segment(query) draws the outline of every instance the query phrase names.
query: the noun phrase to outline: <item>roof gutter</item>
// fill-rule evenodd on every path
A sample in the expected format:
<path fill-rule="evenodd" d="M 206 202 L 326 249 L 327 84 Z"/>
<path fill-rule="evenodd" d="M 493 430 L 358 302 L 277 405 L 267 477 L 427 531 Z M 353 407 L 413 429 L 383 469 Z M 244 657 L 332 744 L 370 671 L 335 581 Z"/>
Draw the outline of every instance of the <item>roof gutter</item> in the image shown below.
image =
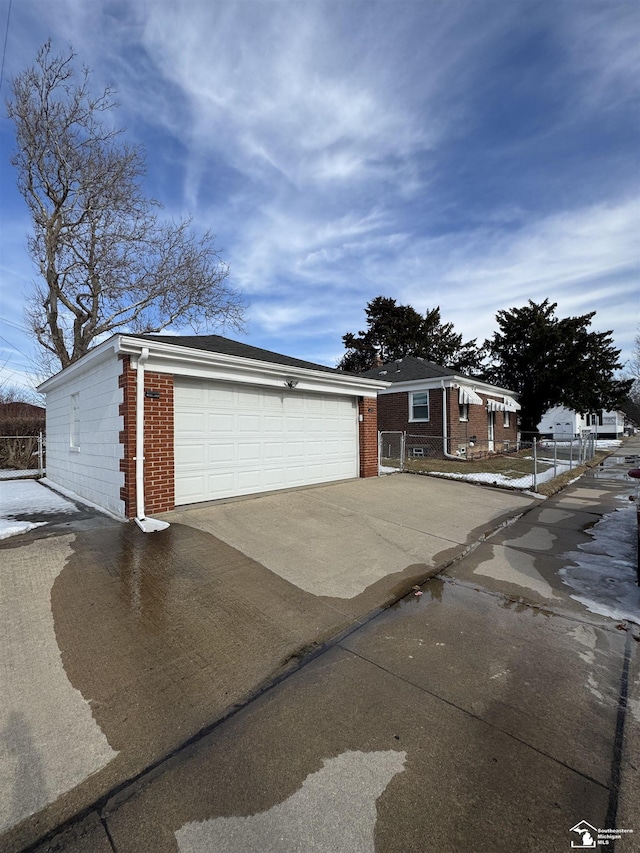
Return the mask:
<path fill-rule="evenodd" d="M 136 380 L 136 460 L 135 476 L 136 482 L 136 513 L 135 522 L 143 532 L 149 533 L 165 529 L 170 526 L 168 522 L 147 518 L 145 514 L 144 473 L 144 366 L 149 357 L 149 347 L 143 347 L 137 359 L 136 369 L 137 373 Z"/>

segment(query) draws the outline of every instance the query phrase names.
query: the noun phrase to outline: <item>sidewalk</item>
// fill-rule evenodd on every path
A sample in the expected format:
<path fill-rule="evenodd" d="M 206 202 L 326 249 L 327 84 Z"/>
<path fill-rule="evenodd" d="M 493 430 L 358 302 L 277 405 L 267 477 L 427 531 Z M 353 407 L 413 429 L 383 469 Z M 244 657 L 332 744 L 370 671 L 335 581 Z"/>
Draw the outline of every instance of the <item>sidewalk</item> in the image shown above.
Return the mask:
<path fill-rule="evenodd" d="M 116 850 L 158 851 L 176 846 L 153 846 L 150 824 L 162 827 L 170 816 L 177 830 L 191 814 L 184 773 L 199 754 L 211 751 L 217 763 L 228 761 L 218 749 L 229 742 L 225 731 L 237 731 L 237 761 L 250 763 L 252 749 L 273 761 L 278 739 L 263 716 L 272 699 L 289 715 L 306 694 L 295 689 L 346 656 L 375 657 L 371 644 L 391 619 L 396 637 L 384 666 L 393 672 L 408 657 L 429 653 L 425 686 L 468 714 L 467 702 L 483 704 L 505 694 L 500 667 L 485 683 L 476 684 L 483 651 L 501 658 L 499 625 L 515 635 L 519 629 L 518 610 L 553 614 L 574 632 L 569 656 L 574 668 L 556 663 L 568 688 L 593 681 L 576 720 L 566 716 L 572 702 L 552 703 L 554 714 L 541 710 L 535 729 L 524 732 L 519 714 L 494 717 L 492 724 L 504 730 L 504 750 L 515 736 L 551 754 L 564 750 L 564 766 L 576 765 L 594 781 L 593 807 L 611 796 L 608 775 L 618 709 L 619 668 L 629 647 L 629 709 L 640 708 L 633 630 L 617 630 L 610 617 L 584 608 L 557 573 L 573 561 L 564 556 L 593 540 L 583 527 L 625 504 L 617 496 L 632 489 L 618 475 L 624 468 L 624 454 L 640 451 L 640 441 L 619 451 L 620 463 L 613 461 L 544 503 L 516 498 L 511 514 L 524 516 L 483 543 L 481 535 L 496 527 L 496 519 L 482 531 L 474 526 L 477 548 L 460 535 L 458 546 L 450 540 L 445 559 L 424 572 L 441 576 L 425 584 L 422 600 L 413 596 L 368 624 L 365 611 L 304 592 L 212 534 L 174 523 L 168 539 L 138 537 L 131 526 L 102 530 L 50 540 L 54 640 L 74 694 L 92 697 L 90 719 L 72 696 L 67 696 L 92 745 L 93 775 L 86 779 L 86 741 L 78 770 L 78 785 L 0 839 L 3 851 L 24 850 L 53 828 L 84 813 L 86 820 L 41 850 L 111 851 L 101 819 L 108 825 Z M 458 676 L 453 683 L 424 646 L 415 646 L 414 629 L 403 628 L 407 602 L 429 613 L 430 631 L 438 624 Z M 360 700 L 353 693 L 360 672 L 350 664 L 352 677 L 327 686 L 323 702 L 328 718 Z M 369 613 L 388 601 L 393 587 L 404 595 L 416 578 L 410 572 L 387 586 L 377 586 L 378 606 L 372 606 L 371 590 L 359 600 Z M 536 637 L 550 656 L 563 631 L 543 636 L 527 628 L 522 637 L 521 653 L 541 654 Z M 233 704 L 295 670 L 313 657 L 317 660 L 237 713 Z M 630 783 L 622 786 L 619 812 L 640 830 Z M 511 683 L 509 705 L 524 708 L 537 698 L 517 683 Z M 312 731 L 288 729 L 292 740 L 318 741 L 311 703 L 298 717 L 312 719 Z M 623 775 L 635 744 L 629 723 L 619 736 L 627 738 L 617 770 Z M 496 491 L 456 485 L 456 494 L 494 500 Z M 350 710 L 365 728 L 349 747 L 356 748 L 366 734 L 369 716 L 356 706 Z M 140 793 L 156 780 L 149 790 L 164 790 L 152 812 Z M 398 688 L 388 685 L 391 698 L 379 700 L 393 716 Z M 240 807 L 230 801 L 231 814 L 254 814 L 256 802 Z M 245 719 L 262 721 L 246 741 L 242 734 Z M 467 624 L 472 645 L 459 647 L 459 626 Z M 432 621 L 439 595 L 448 608 L 441 621 Z M 237 779 L 222 784 L 234 788 L 252 783 L 236 768 Z M 593 690 L 617 694 L 601 708 Z M 23 566 L 36 556 L 35 540 L 20 559 Z M 183 767 L 180 786 L 170 782 L 176 762 Z M 410 664 L 403 678 L 415 681 L 416 665 Z M 55 574 L 56 550 L 66 569 Z M 341 716 L 333 735 L 349 728 Z M 428 762 L 418 784 L 429 784 Z M 406 696 L 419 710 L 426 699 Z M 141 766 L 139 757 L 152 754 L 157 759 Z M 274 784 L 273 772 L 266 772 L 267 790 Z M 497 610 L 477 605 L 495 600 Z M 370 690 L 361 684 L 361 702 Z M 440 712 L 437 702 L 432 711 L 435 720 Z M 563 739 L 576 745 L 565 751 Z M 486 696 L 474 700 L 474 689 Z"/>

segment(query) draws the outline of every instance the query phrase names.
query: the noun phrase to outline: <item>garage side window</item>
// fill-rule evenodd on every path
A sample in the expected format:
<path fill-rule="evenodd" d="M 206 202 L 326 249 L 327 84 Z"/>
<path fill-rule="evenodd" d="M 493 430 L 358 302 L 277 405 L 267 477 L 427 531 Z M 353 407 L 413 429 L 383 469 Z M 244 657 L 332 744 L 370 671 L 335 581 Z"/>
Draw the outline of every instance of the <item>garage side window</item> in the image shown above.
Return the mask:
<path fill-rule="evenodd" d="M 410 395 L 410 421 L 429 421 L 429 396 L 428 392 L 412 392 Z"/>
<path fill-rule="evenodd" d="M 79 393 L 70 394 L 70 448 L 77 451 L 80 447 L 80 416 Z"/>

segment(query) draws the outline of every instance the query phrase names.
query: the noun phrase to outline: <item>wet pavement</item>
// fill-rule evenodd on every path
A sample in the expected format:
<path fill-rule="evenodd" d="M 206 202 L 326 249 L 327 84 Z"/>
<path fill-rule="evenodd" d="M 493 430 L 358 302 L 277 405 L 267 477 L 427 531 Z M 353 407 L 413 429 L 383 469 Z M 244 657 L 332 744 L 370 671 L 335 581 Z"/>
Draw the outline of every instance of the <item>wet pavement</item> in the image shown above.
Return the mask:
<path fill-rule="evenodd" d="M 560 573 L 593 538 L 592 531 L 623 506 L 633 488 L 617 476 L 626 463 L 612 461 L 544 503 L 522 498 L 511 506 L 512 525 L 498 527 L 510 515 L 503 492 L 461 484 L 451 484 L 404 476 L 393 477 L 394 511 L 368 514 L 362 524 L 373 543 L 392 537 L 388 519 L 405 525 L 409 542 L 388 577 L 372 575 L 350 587 L 345 566 L 350 558 L 360 578 L 365 564 L 357 554 L 341 556 L 330 544 L 335 584 L 314 595 L 303 587 L 310 575 L 305 567 L 292 577 L 296 563 L 289 543 L 279 564 L 275 545 L 250 536 L 243 551 L 232 544 L 252 513 L 263 538 L 270 532 L 267 505 L 248 501 L 174 514 L 190 521 L 146 537 L 131 525 L 49 539 L 52 551 L 23 634 L 38 629 L 23 658 L 0 667 L 2 673 L 49 651 L 30 688 L 18 684 L 13 699 L 23 715 L 20 737 L 5 725 L 5 741 L 49 761 L 46 766 L 14 756 L 11 824 L 28 808 L 36 812 L 0 838 L 0 850 L 30 850 L 37 839 L 75 815 L 73 825 L 38 850 L 97 851 L 263 851 L 336 853 L 357 851 L 564 850 L 578 837 L 569 830 L 580 821 L 637 830 L 616 843 L 618 851 L 634 851 L 640 830 L 638 771 L 640 592 L 637 625 L 595 612 L 576 599 Z M 297 513 L 300 536 L 316 560 L 323 530 L 341 516 L 352 526 L 366 509 L 355 490 L 328 492 L 302 491 L 304 508 L 322 502 L 315 527 L 304 528 L 306 512 Z M 26 567 L 43 556 L 13 548 L 0 553 L 5 579 L 10 559 L 14 606 L 28 594 Z M 364 615 L 425 569 L 440 573 L 373 620 Z M 46 708 L 62 707 L 68 733 L 28 708 L 40 703 L 36 684 L 48 687 Z M 433 529 L 420 529 L 415 488 L 424 482 Z M 274 541 L 283 533 L 282 513 L 296 492 L 271 508 Z M 482 526 L 477 513 L 484 502 L 485 532 L 500 527 L 489 539 L 470 549 Z M 248 703 L 250 689 L 292 673 Z M 326 643 L 326 650 L 295 672 L 297 660 Z M 57 777 L 61 793 L 43 806 Z M 406 481 L 406 510 L 396 503 Z M 603 571 L 612 559 L 603 549 Z"/>

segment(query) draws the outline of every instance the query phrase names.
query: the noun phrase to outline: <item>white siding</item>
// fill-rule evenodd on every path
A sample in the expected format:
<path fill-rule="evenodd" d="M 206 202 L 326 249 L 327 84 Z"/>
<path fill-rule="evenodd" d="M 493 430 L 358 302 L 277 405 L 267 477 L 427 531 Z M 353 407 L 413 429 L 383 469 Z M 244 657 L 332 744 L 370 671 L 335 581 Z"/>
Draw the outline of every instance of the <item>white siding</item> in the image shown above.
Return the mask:
<path fill-rule="evenodd" d="M 80 375 L 74 376 L 62 387 L 48 392 L 46 405 L 47 433 L 46 476 L 53 482 L 114 513 L 124 516 L 124 504 L 120 497 L 120 489 L 124 484 L 124 475 L 119 469 L 124 449 L 119 440 L 119 434 L 123 427 L 123 418 L 119 414 L 119 405 L 122 401 L 122 389 L 117 386 L 123 363 L 113 354 L 109 359 L 91 365 Z M 75 427 L 75 440 L 78 447 L 72 447 L 72 426 L 74 419 L 74 394 L 77 404 Z"/>
<path fill-rule="evenodd" d="M 623 412 L 607 411 L 602 411 L 598 413 L 602 422 L 596 426 L 591 424 L 591 419 L 566 408 L 558 406 L 548 410 L 543 417 L 538 426 L 539 432 L 543 435 L 548 435 L 556 439 L 567 439 L 580 434 L 582 430 L 590 429 L 600 437 L 607 438 L 621 438 L 624 431 L 624 416 Z"/>
<path fill-rule="evenodd" d="M 586 426 L 586 420 L 577 413 L 564 407 L 559 406 L 551 408 L 545 413 L 538 426 L 539 432 L 543 435 L 548 435 L 559 440 L 568 440 L 579 434 L 581 430 Z"/>

